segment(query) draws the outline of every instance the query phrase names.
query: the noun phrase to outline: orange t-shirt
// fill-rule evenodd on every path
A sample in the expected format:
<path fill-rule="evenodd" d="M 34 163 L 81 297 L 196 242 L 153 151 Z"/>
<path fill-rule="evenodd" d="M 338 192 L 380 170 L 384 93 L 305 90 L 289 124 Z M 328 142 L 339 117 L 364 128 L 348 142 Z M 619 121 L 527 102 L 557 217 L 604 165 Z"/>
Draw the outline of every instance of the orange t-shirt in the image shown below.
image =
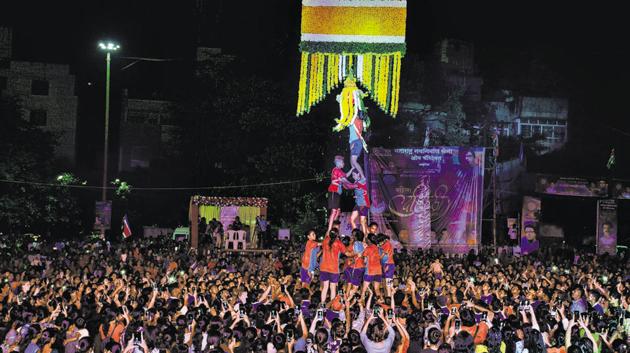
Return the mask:
<path fill-rule="evenodd" d="M 485 342 L 488 332 L 488 326 L 484 323 L 482 322 L 478 324 L 473 326 L 467 327 L 469 326 L 462 326 L 461 330 L 470 333 L 471 336 L 474 336 L 474 344 L 477 345 L 482 344 Z"/>
<path fill-rule="evenodd" d="M 387 259 L 386 264 L 394 264 L 394 255 L 393 248 L 390 241 L 388 240 L 382 245 L 382 249 L 384 253 L 385 254 L 386 254 L 388 258 Z"/>
<path fill-rule="evenodd" d="M 382 275 L 382 270 L 380 261 L 381 259 L 379 253 L 378 247 L 374 244 L 370 244 L 363 252 L 363 256 L 367 258 L 367 275 Z"/>
<path fill-rule="evenodd" d="M 330 240 L 327 236 L 322 244 L 322 257 L 320 267 L 320 271 L 337 274 L 339 273 L 339 259 L 340 255 L 346 251 L 346 248 L 341 241 L 337 239 L 333 242 L 332 247 L 329 243 Z"/>
<path fill-rule="evenodd" d="M 344 305 L 341 301 L 341 296 L 338 295 L 332 300 L 331 305 L 331 309 L 338 312 L 343 310 L 345 306 Z"/>
<path fill-rule="evenodd" d="M 99 328 L 99 329 L 102 341 L 103 340 L 108 337 L 109 337 L 114 341 L 117 343 L 120 343 L 122 334 L 125 329 L 125 327 L 122 323 L 116 322 L 113 327 L 111 324 L 107 333 L 105 333 L 103 329 L 103 325 L 102 324 Z"/>
<path fill-rule="evenodd" d="M 564 347 L 557 348 L 553 347 L 555 348 L 547 348 L 547 353 L 566 353 L 566 348 Z"/>
<path fill-rule="evenodd" d="M 403 338 L 401 343 L 398 348 L 397 353 L 407 353 L 408 350 L 410 346 L 410 342 L 409 339 L 405 338 Z"/>
<path fill-rule="evenodd" d="M 354 246 L 352 250 L 352 254 L 354 257 L 354 262 L 352 266 L 352 268 L 357 269 L 361 268 L 365 268 L 365 262 L 363 253 L 359 254 L 355 251 L 354 250 Z M 363 250 L 364 252 L 365 250 L 365 244 Z"/>
<path fill-rule="evenodd" d="M 318 255 L 313 253 L 316 248 L 319 247 L 319 243 L 315 241 L 309 239 L 306 244 L 304 252 L 301 263 L 302 268 L 307 269 L 309 269 L 311 262 L 312 256 L 314 255 Z"/>

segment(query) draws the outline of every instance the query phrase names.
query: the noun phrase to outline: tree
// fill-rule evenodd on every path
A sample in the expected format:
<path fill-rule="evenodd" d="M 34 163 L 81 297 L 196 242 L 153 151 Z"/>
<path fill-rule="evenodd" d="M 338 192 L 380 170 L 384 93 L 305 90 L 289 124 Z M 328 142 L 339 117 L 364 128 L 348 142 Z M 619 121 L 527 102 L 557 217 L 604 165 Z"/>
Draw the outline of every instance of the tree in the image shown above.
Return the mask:
<path fill-rule="evenodd" d="M 451 146 L 463 146 L 469 143 L 469 133 L 464 127 L 466 115 L 463 109 L 462 99 L 464 91 L 462 87 L 454 87 L 447 95 L 446 99 L 436 107 L 435 111 L 439 121 L 442 123 L 443 129 L 436 134 L 432 140 L 432 144 Z"/>
<path fill-rule="evenodd" d="M 5 229 L 10 232 L 27 231 L 59 233 L 77 232 L 80 226 L 81 215 L 76 198 L 67 186 L 79 182 L 70 174 L 63 174 L 58 177 L 54 174 L 53 156 L 56 140 L 54 134 L 42 130 L 23 118 L 21 102 L 14 97 L 1 97 L 0 102 L 0 177 L 3 181 L 0 185 L 0 229 Z M 53 184 L 53 186 L 40 185 L 43 181 Z"/>
<path fill-rule="evenodd" d="M 332 136 L 331 128 L 334 115 L 329 115 L 325 109 L 315 109 L 309 116 L 296 118 L 294 100 L 286 97 L 291 97 L 295 87 L 285 86 L 280 82 L 246 71 L 248 65 L 235 61 L 206 71 L 197 77 L 179 101 L 176 111 L 178 125 L 177 150 L 174 157 L 163 163 L 171 170 L 187 170 L 181 174 L 180 181 L 199 186 L 216 185 L 223 186 L 279 182 L 313 177 L 322 171 L 328 144 Z M 299 218 L 298 210 L 301 206 L 293 207 L 296 195 L 304 195 L 312 192 L 325 194 L 325 184 L 313 182 L 242 188 L 231 188 L 203 191 L 209 195 L 234 196 L 262 196 L 270 198 L 270 213 L 275 220 L 283 219 L 287 222 L 292 222 Z"/>

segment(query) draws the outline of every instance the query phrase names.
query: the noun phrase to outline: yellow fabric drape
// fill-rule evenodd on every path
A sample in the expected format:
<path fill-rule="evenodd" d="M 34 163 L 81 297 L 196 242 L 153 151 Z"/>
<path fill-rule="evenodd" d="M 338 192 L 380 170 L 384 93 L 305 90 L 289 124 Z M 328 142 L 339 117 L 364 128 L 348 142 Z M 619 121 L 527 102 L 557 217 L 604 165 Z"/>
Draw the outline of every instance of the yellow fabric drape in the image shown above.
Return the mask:
<path fill-rule="evenodd" d="M 260 215 L 260 208 L 258 207 L 240 206 L 238 212 L 241 223 L 250 227 L 250 235 L 252 231 L 253 233 L 256 223 L 256 217 Z"/>
<path fill-rule="evenodd" d="M 200 206 L 199 207 L 199 215 L 200 217 L 204 217 L 206 219 L 206 223 L 209 223 L 213 218 L 217 220 L 220 220 L 220 207 L 216 206 L 202 205 Z M 202 231 L 204 230 L 199 230 Z"/>

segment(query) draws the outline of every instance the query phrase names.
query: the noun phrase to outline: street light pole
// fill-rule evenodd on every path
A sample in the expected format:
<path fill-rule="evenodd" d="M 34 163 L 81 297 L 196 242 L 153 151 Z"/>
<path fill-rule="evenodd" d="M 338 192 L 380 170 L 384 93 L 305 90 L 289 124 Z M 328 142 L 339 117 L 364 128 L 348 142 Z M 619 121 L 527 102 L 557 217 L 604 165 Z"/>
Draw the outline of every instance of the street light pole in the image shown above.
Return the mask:
<path fill-rule="evenodd" d="M 103 164 L 102 187 L 102 201 L 107 202 L 107 185 L 108 163 L 108 154 L 109 132 L 109 115 L 110 93 L 110 73 L 111 53 L 118 50 L 121 47 L 117 44 L 112 42 L 103 43 L 105 42 L 99 42 L 97 47 L 106 52 L 106 72 L 105 95 L 105 115 L 104 138 Z M 103 240 L 105 236 L 105 230 L 104 226 L 101 226 L 101 236 Z"/>
<path fill-rule="evenodd" d="M 102 190 L 102 201 L 107 201 L 107 184 L 108 162 L 108 147 L 109 119 L 109 114 L 110 92 L 110 72 L 111 52 L 107 50 L 106 57 L 106 74 L 105 97 L 105 119 L 104 140 L 103 163 Z"/>

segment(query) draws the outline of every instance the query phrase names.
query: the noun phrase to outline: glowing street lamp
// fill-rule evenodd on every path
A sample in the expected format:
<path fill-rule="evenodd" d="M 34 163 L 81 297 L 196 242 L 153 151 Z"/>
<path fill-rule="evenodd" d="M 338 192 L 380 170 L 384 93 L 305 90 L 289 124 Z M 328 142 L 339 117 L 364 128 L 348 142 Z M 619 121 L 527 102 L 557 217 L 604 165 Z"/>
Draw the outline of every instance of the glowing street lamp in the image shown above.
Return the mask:
<path fill-rule="evenodd" d="M 101 50 L 110 51 L 108 52 L 114 51 L 118 51 L 116 50 L 120 49 L 120 45 L 117 44 L 112 42 L 99 42 L 98 45 Z"/>

